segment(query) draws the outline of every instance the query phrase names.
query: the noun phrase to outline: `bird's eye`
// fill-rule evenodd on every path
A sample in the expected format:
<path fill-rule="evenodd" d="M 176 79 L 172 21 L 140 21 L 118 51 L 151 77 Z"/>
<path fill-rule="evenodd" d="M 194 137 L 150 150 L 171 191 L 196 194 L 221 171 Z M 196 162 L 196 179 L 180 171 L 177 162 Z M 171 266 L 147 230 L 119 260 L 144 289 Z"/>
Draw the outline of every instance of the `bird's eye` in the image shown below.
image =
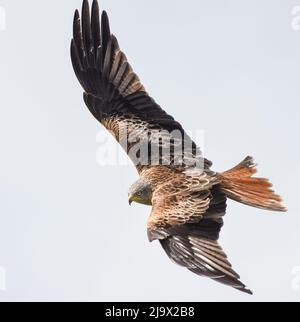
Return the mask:
<path fill-rule="evenodd" d="M 142 194 L 142 192 L 140 191 L 136 194 L 139 196 L 143 195 Z"/>

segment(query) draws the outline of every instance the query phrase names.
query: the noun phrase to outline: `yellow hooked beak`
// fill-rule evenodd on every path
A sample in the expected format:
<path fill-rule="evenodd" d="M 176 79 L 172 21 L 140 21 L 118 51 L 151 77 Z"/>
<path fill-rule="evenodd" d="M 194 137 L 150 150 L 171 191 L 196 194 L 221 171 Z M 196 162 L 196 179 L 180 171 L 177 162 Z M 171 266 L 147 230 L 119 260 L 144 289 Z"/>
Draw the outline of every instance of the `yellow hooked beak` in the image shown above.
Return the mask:
<path fill-rule="evenodd" d="M 140 203 L 140 200 L 138 196 L 134 195 L 129 195 L 128 200 L 129 205 L 133 204 L 131 203 L 133 202 Z"/>
<path fill-rule="evenodd" d="M 133 201 L 134 201 L 133 196 L 130 195 L 128 199 L 129 206 L 130 205 L 131 205 Z"/>

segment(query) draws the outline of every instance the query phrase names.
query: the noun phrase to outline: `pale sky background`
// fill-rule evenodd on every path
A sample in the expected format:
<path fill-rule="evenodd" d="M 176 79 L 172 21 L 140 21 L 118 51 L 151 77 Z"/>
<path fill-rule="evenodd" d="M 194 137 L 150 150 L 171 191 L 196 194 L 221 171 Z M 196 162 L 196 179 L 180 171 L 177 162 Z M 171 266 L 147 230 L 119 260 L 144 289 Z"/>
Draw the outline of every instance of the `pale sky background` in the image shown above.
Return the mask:
<path fill-rule="evenodd" d="M 151 208 L 139 205 L 127 206 L 127 187 L 138 178 L 133 166 L 99 166 L 96 161 L 96 136 L 100 128 L 83 103 L 82 92 L 71 67 L 69 52 L 74 8 L 81 8 L 81 0 L 68 1 L 54 0 L 0 0 L 0 6 L 6 11 L 6 30 L 0 31 L 0 146 L 0 272 L 6 271 L 6 291 L 0 290 L 0 301 L 198 301 L 300 301 L 300 215 L 299 196 L 300 46 L 300 19 L 293 22 L 292 8 L 300 5 L 300 0 L 191 0 L 187 1 L 171 0 L 101 0 L 100 5 L 109 12 L 112 30 L 149 93 L 188 130 L 204 130 L 205 155 L 214 162 L 213 170 L 227 170 L 251 153 L 259 165 L 259 174 L 270 178 L 277 192 L 281 194 L 289 208 L 287 215 L 252 208 L 230 201 L 220 242 L 243 282 L 255 292 L 252 297 L 207 279 L 199 277 L 172 263 L 157 242 L 149 244 L 146 233 L 146 221 Z"/>

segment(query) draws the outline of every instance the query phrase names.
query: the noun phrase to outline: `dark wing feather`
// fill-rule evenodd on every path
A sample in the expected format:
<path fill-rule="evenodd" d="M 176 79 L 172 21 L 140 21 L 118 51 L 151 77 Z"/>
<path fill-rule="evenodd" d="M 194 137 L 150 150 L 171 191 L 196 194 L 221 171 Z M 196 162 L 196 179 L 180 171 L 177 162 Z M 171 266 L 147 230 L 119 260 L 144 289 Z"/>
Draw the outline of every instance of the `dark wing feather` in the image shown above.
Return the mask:
<path fill-rule="evenodd" d="M 213 241 L 200 237 L 192 235 L 173 235 L 165 239 L 159 241 L 169 257 L 176 263 L 188 269 L 194 273 L 201 276 L 208 277 L 218 282 L 232 287 L 245 293 L 252 294 L 251 290 L 247 289 L 245 285 L 241 282 L 238 274 L 233 270 L 231 265 L 222 249 L 219 245 L 217 241 Z M 201 231 L 201 225 L 197 228 Z"/>
<path fill-rule="evenodd" d="M 158 146 L 159 155 L 153 163 L 158 164 L 177 165 L 174 154 L 175 147 L 179 145 L 185 151 L 185 147 L 189 148 L 189 153 L 182 152 L 182 166 L 203 166 L 207 169 L 211 166 L 211 162 L 202 158 L 200 150 L 185 132 L 180 124 L 164 111 L 146 92 L 138 77 L 133 71 L 125 55 L 120 49 L 116 38 L 111 34 L 108 17 L 105 11 L 102 12 L 100 24 L 98 1 L 93 1 L 91 16 L 88 1 L 84 0 L 82 10 L 82 21 L 77 10 L 74 15 L 73 32 L 73 38 L 71 44 L 71 57 L 74 70 L 77 77 L 84 90 L 84 100 L 87 106 L 96 119 L 102 123 L 118 140 L 139 169 L 144 165 L 151 163 L 149 158 L 153 144 Z M 147 145 L 148 153 L 146 160 L 136 159 L 136 155 L 130 155 L 130 151 L 133 145 L 141 140 Z M 171 160 L 163 160 L 161 149 L 168 142 L 171 152 Z M 131 134 L 131 138 L 126 137 L 126 145 L 121 143 L 120 129 L 126 129 Z M 173 134 L 166 135 L 166 131 L 177 131 L 176 135 L 180 136 L 180 140 Z"/>
<path fill-rule="evenodd" d="M 239 275 L 233 270 L 231 265 L 222 249 L 217 242 L 223 223 L 222 217 L 225 215 L 226 207 L 226 195 L 221 191 L 217 182 L 213 180 L 206 182 L 206 173 L 203 173 L 203 177 L 198 179 L 198 186 L 194 178 L 186 178 L 186 180 L 173 181 L 166 183 L 154 193 L 153 200 L 153 209 L 148 221 L 148 234 L 150 241 L 158 239 L 169 257 L 176 263 L 199 275 L 209 277 L 216 281 L 230 286 L 247 293 L 252 294 L 239 279 Z M 190 190 L 186 189 L 189 185 Z"/>

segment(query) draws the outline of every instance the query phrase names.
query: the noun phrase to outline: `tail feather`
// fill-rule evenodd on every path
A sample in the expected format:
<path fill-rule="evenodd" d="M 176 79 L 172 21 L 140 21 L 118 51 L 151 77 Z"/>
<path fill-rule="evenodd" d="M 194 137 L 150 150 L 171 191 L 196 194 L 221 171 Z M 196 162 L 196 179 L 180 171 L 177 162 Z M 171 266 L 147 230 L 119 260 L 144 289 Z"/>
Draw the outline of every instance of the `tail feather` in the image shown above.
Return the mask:
<path fill-rule="evenodd" d="M 222 189 L 229 198 L 242 203 L 255 207 L 269 210 L 280 211 L 287 211 L 287 207 L 282 202 L 282 198 L 271 189 L 272 185 L 266 178 L 257 178 L 251 177 L 257 172 L 256 165 L 254 162 L 252 157 L 248 156 L 243 161 L 233 168 L 220 174 L 221 184 Z"/>

